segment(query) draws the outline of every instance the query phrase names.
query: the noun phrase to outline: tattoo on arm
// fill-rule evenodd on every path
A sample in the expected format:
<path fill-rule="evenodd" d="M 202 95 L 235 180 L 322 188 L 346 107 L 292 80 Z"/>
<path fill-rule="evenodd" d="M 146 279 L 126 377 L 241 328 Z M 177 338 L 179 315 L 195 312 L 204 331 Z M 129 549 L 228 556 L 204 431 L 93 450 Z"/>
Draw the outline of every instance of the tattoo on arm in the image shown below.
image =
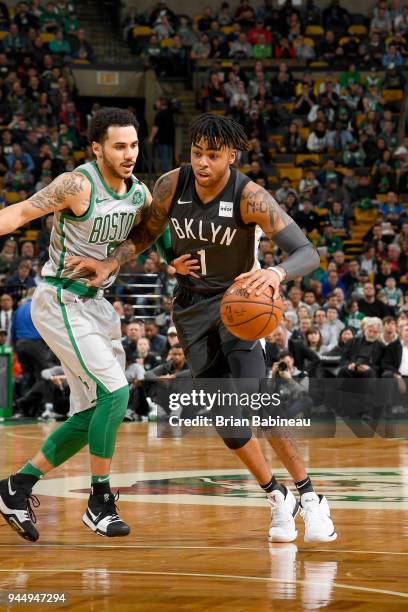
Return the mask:
<path fill-rule="evenodd" d="M 168 222 L 169 199 L 173 191 L 173 182 L 170 177 L 166 175 L 158 179 L 153 191 L 153 198 L 151 204 L 146 208 L 139 224 L 133 227 L 127 240 L 116 248 L 107 259 L 110 261 L 116 261 L 119 266 L 146 250 L 163 232 Z"/>
<path fill-rule="evenodd" d="M 242 194 L 241 205 L 244 216 L 249 222 L 255 222 L 259 224 L 267 235 L 271 237 L 286 227 L 294 221 L 291 218 L 280 206 L 277 202 L 265 189 L 261 188 L 255 190 L 250 187 L 246 187 Z"/>
<path fill-rule="evenodd" d="M 84 190 L 85 176 L 77 172 L 69 172 L 61 175 L 50 184 L 29 198 L 32 206 L 46 213 L 58 210 L 64 203 L 68 196 L 80 196 Z"/>

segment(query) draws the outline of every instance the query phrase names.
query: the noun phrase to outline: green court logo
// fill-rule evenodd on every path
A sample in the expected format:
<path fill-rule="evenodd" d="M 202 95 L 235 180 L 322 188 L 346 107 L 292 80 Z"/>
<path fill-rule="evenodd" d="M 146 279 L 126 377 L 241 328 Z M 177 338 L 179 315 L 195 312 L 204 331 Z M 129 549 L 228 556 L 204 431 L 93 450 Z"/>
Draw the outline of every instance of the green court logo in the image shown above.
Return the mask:
<path fill-rule="evenodd" d="M 121 497 L 124 501 L 179 504 L 265 507 L 268 503 L 263 492 L 250 474 L 244 470 L 215 469 L 205 470 L 156 472 L 139 472 L 115 474 L 112 478 L 112 488 L 119 488 Z M 408 510 L 408 468 L 346 468 L 308 469 L 316 491 L 326 496 L 332 508 L 376 509 L 400 509 Z M 37 484 L 36 491 L 40 494 L 85 499 L 89 493 L 89 484 L 87 476 L 65 478 L 45 479 Z M 277 471 L 276 476 L 294 490 L 294 486 L 287 473 Z"/>

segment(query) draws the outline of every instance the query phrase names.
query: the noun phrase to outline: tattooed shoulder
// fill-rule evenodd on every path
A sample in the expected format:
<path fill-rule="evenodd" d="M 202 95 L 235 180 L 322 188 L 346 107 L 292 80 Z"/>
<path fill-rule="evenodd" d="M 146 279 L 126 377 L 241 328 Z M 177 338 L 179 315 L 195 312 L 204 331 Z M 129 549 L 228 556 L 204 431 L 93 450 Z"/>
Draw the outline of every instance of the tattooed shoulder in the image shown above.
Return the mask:
<path fill-rule="evenodd" d="M 266 234 L 273 235 L 294 221 L 291 218 L 269 192 L 255 184 L 248 184 L 244 189 L 241 198 L 241 212 L 244 222 L 249 223 L 256 223 L 260 225 Z"/>
<path fill-rule="evenodd" d="M 83 197 L 85 194 L 86 185 L 88 182 L 85 176 L 78 172 L 68 172 L 57 177 L 52 183 L 29 198 L 32 206 L 45 212 L 54 212 L 63 208 L 66 203 L 68 198 L 75 196 Z"/>
<path fill-rule="evenodd" d="M 164 175 L 158 179 L 154 187 L 153 192 L 153 198 L 158 204 L 169 198 L 172 193 L 173 184 L 171 179 L 168 175 Z"/>
<path fill-rule="evenodd" d="M 174 192 L 177 184 L 180 169 L 178 168 L 165 174 L 159 178 L 155 184 L 153 191 L 153 200 L 156 204 L 160 204 L 170 199 Z"/>

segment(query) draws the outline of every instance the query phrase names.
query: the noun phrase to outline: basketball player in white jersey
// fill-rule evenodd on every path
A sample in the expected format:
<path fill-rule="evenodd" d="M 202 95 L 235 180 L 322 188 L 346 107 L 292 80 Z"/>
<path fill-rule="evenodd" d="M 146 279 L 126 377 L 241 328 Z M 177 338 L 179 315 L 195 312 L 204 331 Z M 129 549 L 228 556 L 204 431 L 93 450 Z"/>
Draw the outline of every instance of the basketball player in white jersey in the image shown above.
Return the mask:
<path fill-rule="evenodd" d="M 127 381 L 124 373 L 125 357 L 121 342 L 120 320 L 112 306 L 103 296 L 103 291 L 115 281 L 116 274 L 111 275 L 98 289 L 88 287 L 81 278 L 73 278 L 66 265 L 66 256 L 90 255 L 101 260 L 125 240 L 134 225 L 138 223 L 145 208 L 150 205 L 151 196 L 147 188 L 134 177 L 133 170 L 138 154 L 137 120 L 129 111 L 113 108 L 104 108 L 92 120 L 89 136 L 96 161 L 81 165 L 73 171 L 58 176 L 51 184 L 28 199 L 0 211 L 0 235 L 10 234 L 33 219 L 55 213 L 48 260 L 43 270 L 43 281 L 37 289 L 32 302 L 32 316 L 35 326 L 62 364 L 70 387 L 71 417 L 47 439 L 39 452 L 15 474 L 0 482 L 0 512 L 9 524 L 26 540 L 36 541 L 39 537 L 31 504 L 36 507 L 39 500 L 30 494 L 35 483 L 53 468 L 58 466 L 89 444 L 91 472 L 91 493 L 83 521 L 91 530 L 105 536 L 123 536 L 129 534 L 130 528 L 118 515 L 109 480 L 110 465 L 114 451 L 117 431 L 127 409 L 129 394 Z"/>

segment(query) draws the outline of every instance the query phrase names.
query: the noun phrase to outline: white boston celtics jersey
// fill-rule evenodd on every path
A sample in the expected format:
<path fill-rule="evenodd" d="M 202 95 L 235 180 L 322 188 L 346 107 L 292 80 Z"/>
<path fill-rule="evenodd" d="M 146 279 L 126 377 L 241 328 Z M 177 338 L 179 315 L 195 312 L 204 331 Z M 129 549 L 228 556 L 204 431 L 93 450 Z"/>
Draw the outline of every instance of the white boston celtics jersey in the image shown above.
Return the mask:
<path fill-rule="evenodd" d="M 95 161 L 78 166 L 74 171 L 84 174 L 89 180 L 91 184 L 91 194 L 90 205 L 86 213 L 79 218 L 65 211 L 55 213 L 49 251 L 49 259 L 43 268 L 42 275 L 51 279 L 71 279 L 71 272 L 66 269 L 65 261 L 67 256 L 83 256 L 101 260 L 105 259 L 110 253 L 115 248 L 127 238 L 132 227 L 139 222 L 143 211 L 146 205 L 146 193 L 144 187 L 136 178 L 132 176 L 132 186 L 126 194 L 119 195 L 109 188 L 101 174 Z M 102 286 L 104 290 L 114 282 L 116 275 L 111 275 Z M 74 279 L 80 283 L 82 279 Z"/>

